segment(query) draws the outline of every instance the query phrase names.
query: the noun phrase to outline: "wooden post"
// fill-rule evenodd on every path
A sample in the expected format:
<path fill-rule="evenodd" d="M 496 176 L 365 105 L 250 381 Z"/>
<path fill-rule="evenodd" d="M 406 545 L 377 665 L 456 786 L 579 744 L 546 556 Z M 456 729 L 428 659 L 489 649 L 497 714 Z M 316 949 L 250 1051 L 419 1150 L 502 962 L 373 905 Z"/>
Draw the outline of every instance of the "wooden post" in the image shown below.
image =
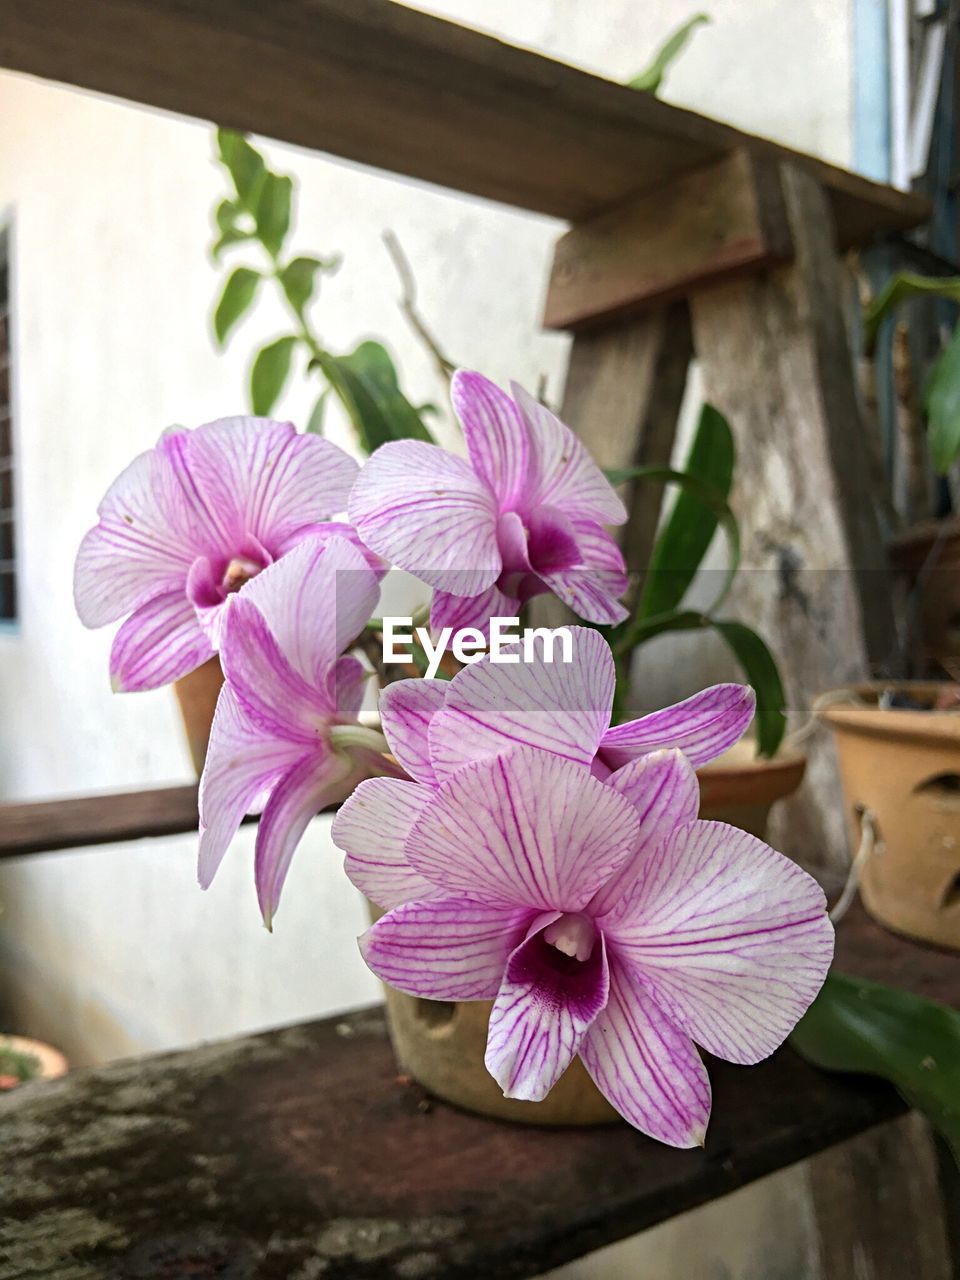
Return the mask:
<path fill-rule="evenodd" d="M 806 721 L 812 697 L 831 685 L 862 678 L 893 651 L 893 630 L 867 438 L 858 405 L 844 317 L 832 210 L 816 177 L 785 162 L 772 163 L 738 152 L 571 229 L 559 242 L 547 299 L 547 322 L 576 330 L 564 413 L 606 465 L 625 465 L 627 459 L 666 463 L 674 438 L 662 420 L 654 432 L 638 405 L 679 408 L 674 375 L 670 394 L 659 394 L 650 380 L 670 368 L 655 343 L 669 322 L 682 332 L 680 295 L 689 307 L 694 350 L 703 370 L 706 397 L 729 418 L 738 446 L 733 504 L 741 526 L 744 564 L 725 612 L 757 628 L 777 655 L 783 672 L 793 728 Z M 773 841 L 806 865 L 840 873 L 848 858 L 842 806 L 829 742 L 813 740 L 808 781 L 799 798 L 780 806 Z M 643 507 L 647 495 L 636 495 L 629 543 L 633 566 L 648 556 L 656 521 Z"/>

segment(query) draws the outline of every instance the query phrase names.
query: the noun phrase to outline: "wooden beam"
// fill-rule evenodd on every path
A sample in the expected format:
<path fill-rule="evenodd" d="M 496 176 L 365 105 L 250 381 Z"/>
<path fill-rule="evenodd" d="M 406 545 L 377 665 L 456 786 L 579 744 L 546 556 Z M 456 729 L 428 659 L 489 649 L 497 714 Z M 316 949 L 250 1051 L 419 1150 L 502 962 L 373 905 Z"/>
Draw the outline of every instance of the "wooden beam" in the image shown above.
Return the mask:
<path fill-rule="evenodd" d="M 740 147 L 772 157 L 790 156 L 816 174 L 830 192 L 843 243 L 861 243 L 876 232 L 908 228 L 927 217 L 927 203 L 609 81 L 387 0 L 288 0 L 271 6 L 255 0 L 0 0 L 0 65 L 280 139 L 507 204 L 572 220 L 580 220 Z"/>
<path fill-rule="evenodd" d="M 651 1141 L 624 1124 L 558 1131 L 482 1119 L 431 1099 L 398 1073 L 381 1012 L 366 1010 L 264 1034 L 73 1074 L 53 1088 L 37 1086 L 0 1096 L 0 1133 L 17 1172 L 7 1180 L 0 1218 L 0 1251 L 10 1276 L 35 1275 L 40 1245 L 45 1277 L 77 1276 L 79 1259 L 90 1276 L 143 1276 L 213 1274 L 268 1277 L 323 1276 L 323 1280 L 381 1280 L 385 1276 L 483 1280 L 531 1277 L 691 1209 L 898 1115 L 906 1109 L 891 1087 L 873 1078 L 819 1072 L 785 1047 L 754 1068 L 709 1061 L 715 1103 L 705 1150 L 676 1150 Z M 896 939 L 855 911 L 838 929 L 838 952 L 844 962 L 844 937 L 856 932 L 874 970 L 898 974 L 906 987 L 919 972 L 945 1002 L 957 1002 L 959 969 L 953 956 Z M 920 1250 L 906 1254 L 900 1275 L 922 1277 Z"/>
<path fill-rule="evenodd" d="M 759 270 L 788 258 L 793 251 L 776 164 L 740 149 L 576 225 L 557 242 L 545 306 L 544 325 L 548 328 L 578 330 L 656 308 L 708 283 Z"/>
<path fill-rule="evenodd" d="M 0 860 L 30 854 L 154 837 L 196 832 L 198 823 L 197 796 L 199 787 L 195 784 L 88 796 L 49 801 L 0 805 Z"/>

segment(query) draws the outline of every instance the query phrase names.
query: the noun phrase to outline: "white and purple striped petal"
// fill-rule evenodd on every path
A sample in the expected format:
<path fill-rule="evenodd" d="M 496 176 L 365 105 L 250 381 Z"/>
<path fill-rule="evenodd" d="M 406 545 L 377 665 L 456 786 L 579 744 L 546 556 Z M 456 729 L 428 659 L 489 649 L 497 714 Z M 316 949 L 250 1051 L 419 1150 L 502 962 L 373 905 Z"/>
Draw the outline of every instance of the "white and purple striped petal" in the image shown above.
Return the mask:
<path fill-rule="evenodd" d="M 534 510 L 543 504 L 562 508 L 570 518 L 580 517 L 603 524 L 621 525 L 628 518 L 625 507 L 582 443 L 565 424 L 516 383 L 511 383 L 511 393 L 527 424 L 529 457 L 523 500 L 524 510 Z"/>
<path fill-rule="evenodd" d="M 477 595 L 491 586 L 501 571 L 501 559 L 496 540 L 497 501 L 491 490 L 480 480 L 465 460 L 423 441 L 404 440 L 383 445 L 367 460 L 350 494 L 348 515 L 365 545 L 430 585 L 458 595 Z"/>
<path fill-rule="evenodd" d="M 756 701 L 752 688 L 735 684 L 719 684 L 702 691 L 679 703 L 610 729 L 603 735 L 598 756 L 601 763 L 613 771 L 643 754 L 662 749 L 680 748 L 696 768 L 714 759 L 739 740 L 752 720 Z"/>
<path fill-rule="evenodd" d="M 469 895 L 479 901 L 543 911 L 579 912 L 635 850 L 640 825 L 633 806 L 610 788 L 592 778 L 582 765 L 525 746 L 487 761 L 466 765 L 442 785 L 411 830 L 405 846 L 406 858 L 423 876 L 452 893 Z"/>
<path fill-rule="evenodd" d="M 429 730 L 431 722 L 444 704 L 445 693 L 451 686 L 449 682 L 436 680 L 404 679 L 387 686 L 380 694 L 379 709 L 382 729 L 394 757 L 401 766 L 415 781 L 433 785 L 438 781 L 429 755 Z"/>
<path fill-rule="evenodd" d="M 585 1034 L 607 1003 L 609 980 L 608 965 L 602 936 L 596 939 L 589 957 L 582 961 L 565 954 L 544 939 L 545 931 L 554 923 L 556 912 L 536 920 L 531 934 L 510 956 L 490 1018 L 484 1065 L 500 1085 L 506 1097 L 535 1101 L 543 1100 L 577 1054 Z"/>
<path fill-rule="evenodd" d="M 521 606 L 520 600 L 504 593 L 498 585 L 494 585 L 474 596 L 462 596 L 434 589 L 431 605 L 430 620 L 431 629 L 437 633 L 447 626 L 454 631 L 475 627 L 489 640 L 490 620 L 495 617 L 509 618 L 518 617 Z"/>
<path fill-rule="evenodd" d="M 499 989 L 508 957 L 522 940 L 535 913 L 527 909 L 480 903 L 464 896 L 451 895 L 399 905 L 371 927 L 359 940 L 365 962 L 383 981 L 408 994 L 436 1000 L 469 1000 L 494 999 Z"/>
<path fill-rule="evenodd" d="M 580 1045 L 580 1057 L 601 1092 L 629 1123 L 647 1135 L 674 1147 L 687 1148 L 703 1145 L 711 1106 L 711 1089 L 706 1070 L 690 1038 L 666 1017 L 638 978 L 618 963 L 611 953 L 607 1005 L 592 1024 Z"/>
<path fill-rule="evenodd" d="M 229 686 L 224 684 L 219 696 L 212 726 L 199 792 L 200 837 L 198 868 L 198 879 L 203 888 L 209 887 L 228 847 L 246 814 L 255 812 L 275 782 L 302 757 L 303 749 L 300 744 L 275 737 L 259 728 L 245 716 Z"/>
<path fill-rule="evenodd" d="M 195 612 L 180 588 L 159 593 L 138 606 L 119 628 L 111 647 L 110 672 L 112 687 L 119 692 L 139 692 L 157 688 L 185 676 L 213 655 L 214 651 L 205 634 L 197 625 Z"/>
<path fill-rule="evenodd" d="M 476 474 L 497 497 L 500 510 L 511 510 L 518 499 L 525 480 L 527 468 L 527 441 L 524 420 L 516 405 L 505 392 L 481 374 L 460 369 L 455 372 L 451 385 L 451 397 L 454 409 L 462 426 L 471 464 Z"/>
<path fill-rule="evenodd" d="M 446 779 L 465 764 L 522 745 L 538 747 L 581 764 L 589 765 L 609 723 L 615 680 L 614 664 L 608 643 L 596 631 L 572 625 L 572 662 L 563 662 L 559 641 L 551 651 L 552 661 L 547 661 L 546 639 L 539 637 L 532 643 L 536 659 L 509 664 L 493 664 L 487 658 L 460 671 L 447 686 L 445 700 L 430 724 L 430 753 L 437 780 Z"/>
<path fill-rule="evenodd" d="M 602 921 L 610 947 L 632 969 L 669 1018 L 710 1052 L 742 1065 L 759 1061 L 777 1049 L 812 1002 L 824 980 L 833 955 L 834 936 L 822 890 L 801 868 L 754 836 L 723 823 L 697 821 L 682 827 L 643 860 L 637 880 L 622 904 Z"/>
<path fill-rule="evenodd" d="M 633 762 L 608 777 L 604 782 L 633 804 L 639 820 L 639 834 L 635 853 L 599 891 L 589 906 L 590 914 L 599 920 L 601 927 L 607 927 L 604 919 L 608 912 L 618 913 L 629 900 L 628 893 L 652 853 L 671 837 L 677 828 L 696 819 L 700 800 L 699 784 L 692 766 L 681 752 L 674 750 L 657 752 Z"/>
<path fill-rule="evenodd" d="M 333 842 L 346 853 L 345 870 L 352 883 L 374 903 L 385 910 L 410 902 L 435 896 L 440 892 L 434 885 L 410 866 L 405 853 L 405 843 L 410 830 L 433 796 L 430 789 L 410 782 L 389 778 L 376 778 L 363 781 L 337 812 L 332 829 Z"/>

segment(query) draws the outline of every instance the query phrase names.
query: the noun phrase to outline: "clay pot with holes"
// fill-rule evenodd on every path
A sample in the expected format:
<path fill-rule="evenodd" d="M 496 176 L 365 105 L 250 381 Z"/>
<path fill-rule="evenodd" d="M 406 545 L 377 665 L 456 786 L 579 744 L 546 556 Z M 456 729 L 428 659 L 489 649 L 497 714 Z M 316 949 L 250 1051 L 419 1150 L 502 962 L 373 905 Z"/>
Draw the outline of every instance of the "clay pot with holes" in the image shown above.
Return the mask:
<path fill-rule="evenodd" d="M 214 656 L 192 672 L 173 683 L 174 690 L 179 706 L 191 759 L 198 776 L 202 773 L 216 704 L 224 679 L 219 657 Z"/>
<path fill-rule="evenodd" d="M 619 1118 L 577 1058 L 543 1101 L 537 1103 L 504 1098 L 502 1091 L 483 1064 L 491 1002 L 444 1002 L 415 998 L 385 986 L 385 996 L 391 1037 L 400 1067 L 434 1095 L 469 1110 L 501 1119 L 547 1126 L 567 1125 L 582 1126 L 613 1122 Z M 756 756 L 755 744 L 747 739 L 698 772 L 701 786 L 701 817 L 728 822 L 763 838 L 771 806 L 800 786 L 806 759 L 801 753 L 785 749 L 771 761 Z M 373 920 L 383 913 L 371 907 Z"/>
<path fill-rule="evenodd" d="M 876 823 L 876 849 L 861 869 L 860 888 L 865 906 L 879 923 L 905 936 L 952 949 L 960 949 L 960 706 L 957 701 L 957 685 L 945 683 L 906 682 L 895 687 L 900 700 L 910 705 L 885 708 L 878 701 L 892 686 L 874 682 L 851 687 L 851 703 L 834 702 L 819 713 L 835 734 L 851 848 L 855 852 L 861 844 L 861 814 L 870 809 Z"/>
<path fill-rule="evenodd" d="M 916 674 L 960 674 L 960 517 L 923 522 L 894 538 L 888 546 L 888 560 L 909 594 L 908 616 L 911 622 L 911 656 Z"/>

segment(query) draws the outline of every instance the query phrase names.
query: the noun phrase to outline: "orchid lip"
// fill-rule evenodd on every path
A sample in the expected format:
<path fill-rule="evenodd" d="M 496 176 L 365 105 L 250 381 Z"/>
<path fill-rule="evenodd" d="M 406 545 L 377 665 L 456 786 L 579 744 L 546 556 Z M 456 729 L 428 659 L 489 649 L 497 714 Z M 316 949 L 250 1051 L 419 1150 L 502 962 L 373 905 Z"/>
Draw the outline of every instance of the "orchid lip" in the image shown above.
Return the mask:
<path fill-rule="evenodd" d="M 592 921 L 581 913 L 565 913 L 543 930 L 543 940 L 568 957 L 584 962 L 590 959 L 596 940 L 596 930 Z"/>
<path fill-rule="evenodd" d="M 221 587 L 224 593 L 229 594 L 239 591 L 242 586 L 260 572 L 263 566 L 246 557 L 236 557 L 230 560 L 224 572 Z"/>

